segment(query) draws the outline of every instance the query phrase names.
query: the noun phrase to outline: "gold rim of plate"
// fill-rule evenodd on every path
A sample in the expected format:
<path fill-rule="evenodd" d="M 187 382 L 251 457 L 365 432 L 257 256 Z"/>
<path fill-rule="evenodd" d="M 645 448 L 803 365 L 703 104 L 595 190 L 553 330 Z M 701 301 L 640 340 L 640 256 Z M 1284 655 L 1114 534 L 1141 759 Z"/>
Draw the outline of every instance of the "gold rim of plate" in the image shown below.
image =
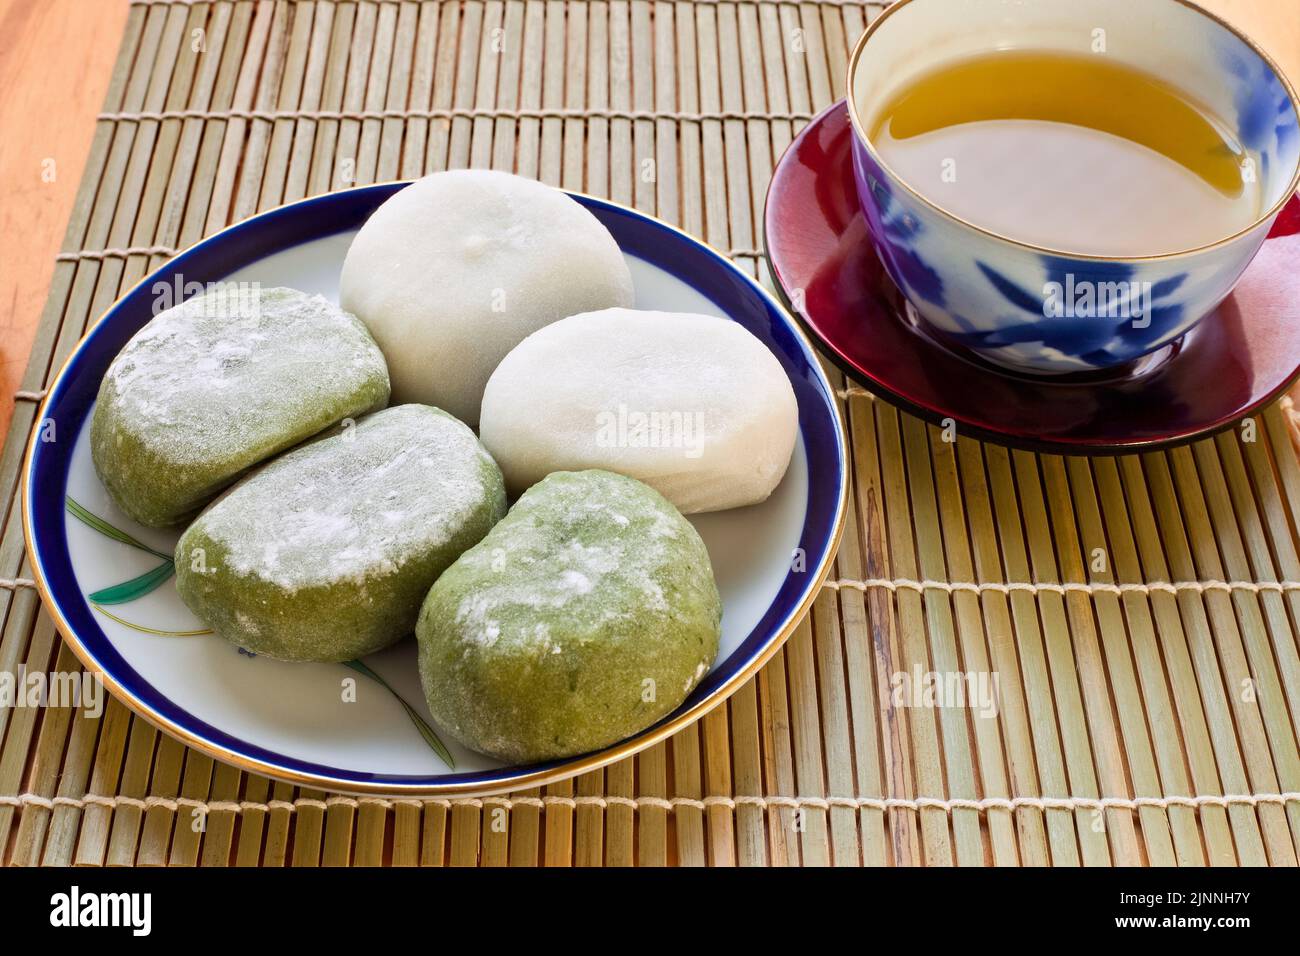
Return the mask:
<path fill-rule="evenodd" d="M 238 754 L 163 717 L 103 671 L 64 616 L 52 595 L 32 535 L 30 469 L 42 429 L 34 427 L 23 456 L 20 495 L 25 549 L 43 605 L 52 618 L 60 635 L 85 667 L 97 674 L 110 691 L 136 714 L 195 749 L 234 766 L 294 784 L 316 786 L 342 793 L 426 796 L 488 796 L 545 785 L 603 767 L 653 746 L 722 704 L 769 661 L 794 632 L 818 594 L 835 559 L 846 519 L 848 488 L 848 454 L 843 418 L 835 399 L 835 390 L 819 362 L 812 342 L 779 299 L 710 245 L 673 225 L 627 205 L 573 190 L 562 190 L 571 196 L 579 196 L 648 219 L 684 238 L 724 262 L 782 316 L 807 351 L 834 418 L 839 463 L 839 494 L 829 543 L 823 559 L 809 577 L 805 591 L 761 653 L 708 696 L 674 718 L 601 751 L 573 759 L 547 769 L 522 773 L 507 781 L 476 783 L 366 783 L 301 772 Z M 152 279 L 152 271 L 118 297 L 80 338 L 51 380 L 34 420 L 40 423 L 71 364 L 94 332 L 125 299 Z M 250 220 L 246 219 L 227 226 L 172 255 L 168 261 L 201 247 Z M 311 196 L 263 210 L 255 219 L 280 209 L 318 201 L 322 196 Z M 402 179 L 351 187 L 324 195 L 415 182 Z"/>

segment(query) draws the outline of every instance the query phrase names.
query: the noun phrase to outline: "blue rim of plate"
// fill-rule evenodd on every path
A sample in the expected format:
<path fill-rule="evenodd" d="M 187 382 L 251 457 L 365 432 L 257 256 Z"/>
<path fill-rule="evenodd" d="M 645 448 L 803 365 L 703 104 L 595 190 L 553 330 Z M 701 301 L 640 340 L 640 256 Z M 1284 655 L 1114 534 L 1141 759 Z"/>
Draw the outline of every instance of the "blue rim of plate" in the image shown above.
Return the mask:
<path fill-rule="evenodd" d="M 436 775 L 367 773 L 322 765 L 277 753 L 230 735 L 196 717 L 148 683 L 123 659 L 98 624 L 76 580 L 67 546 L 65 499 L 74 442 L 40 442 L 41 422 L 54 419 L 63 435 L 79 435 L 93 405 L 102 376 L 122 346 L 153 314 L 152 286 L 183 274 L 186 282 L 214 282 L 273 253 L 359 227 L 379 205 L 409 183 L 404 181 L 360 187 L 300 200 L 244 220 L 192 246 L 137 283 L 93 325 L 58 372 L 39 411 L 23 464 L 22 510 L 25 539 L 38 590 L 63 637 L 88 669 L 100 672 L 107 687 L 136 713 L 200 751 L 246 770 L 297 783 L 344 791 L 422 795 L 492 793 L 539 785 L 598 768 L 656 743 L 721 703 L 772 656 L 802 619 L 829 571 L 842 530 L 847 498 L 847 451 L 835 393 L 806 335 L 772 295 L 720 254 L 672 225 L 618 204 L 577 193 L 569 193 L 609 229 L 623 251 L 656 265 L 695 289 L 764 342 L 781 363 L 795 391 L 808 466 L 808 497 L 800 540 L 806 571 L 790 570 L 761 620 L 736 650 L 704 679 L 677 711 L 641 733 L 601 751 L 545 764 Z"/>

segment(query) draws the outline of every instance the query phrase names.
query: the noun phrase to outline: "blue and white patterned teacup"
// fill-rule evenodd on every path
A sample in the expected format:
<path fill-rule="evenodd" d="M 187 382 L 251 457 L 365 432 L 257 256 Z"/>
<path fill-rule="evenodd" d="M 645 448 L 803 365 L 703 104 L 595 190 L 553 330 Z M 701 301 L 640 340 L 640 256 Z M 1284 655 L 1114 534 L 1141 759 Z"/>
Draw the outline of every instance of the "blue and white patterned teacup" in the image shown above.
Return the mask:
<path fill-rule="evenodd" d="M 858 43 L 849 61 L 848 104 L 854 127 L 853 158 L 858 192 L 882 262 L 925 325 L 944 340 L 968 348 L 989 362 L 1032 373 L 1082 372 L 1127 363 L 1178 339 L 1228 295 L 1261 245 L 1278 213 L 1300 183 L 1300 111 L 1294 91 L 1262 50 L 1220 20 L 1183 0 L 899 0 L 875 21 Z M 1094 52 L 1099 29 L 1108 37 L 1106 56 L 1165 80 L 1227 124 L 1253 160 L 1266 212 L 1244 230 L 1206 245 L 1170 254 L 1113 259 L 1051 250 L 1001 236 L 960 219 L 905 183 L 884 163 L 864 130 L 863 120 L 904 85 L 944 63 L 998 49 L 1018 48 L 1079 53 Z M 1045 308 L 1046 298 L 1088 283 L 1114 305 L 1107 316 L 1056 314 L 1067 310 Z"/>

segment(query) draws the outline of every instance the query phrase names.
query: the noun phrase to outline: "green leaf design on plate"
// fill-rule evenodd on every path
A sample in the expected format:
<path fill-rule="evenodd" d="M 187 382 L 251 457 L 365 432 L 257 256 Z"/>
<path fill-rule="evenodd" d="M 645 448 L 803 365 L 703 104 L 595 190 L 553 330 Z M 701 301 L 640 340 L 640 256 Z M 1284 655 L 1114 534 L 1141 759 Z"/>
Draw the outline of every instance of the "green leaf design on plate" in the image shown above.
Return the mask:
<path fill-rule="evenodd" d="M 111 605 L 131 602 L 151 592 L 171 578 L 174 572 L 174 564 L 170 558 L 155 568 L 130 580 L 91 593 L 88 597 L 91 602 L 102 605 Z"/>
<path fill-rule="evenodd" d="M 148 546 L 89 511 L 69 496 L 65 496 L 66 509 L 84 523 L 105 536 L 163 559 L 163 563 L 151 570 L 130 580 L 95 592 L 88 596 L 93 608 L 112 620 L 139 632 L 159 636 L 195 636 L 213 634 L 212 630 L 171 631 L 152 628 L 123 619 L 106 610 L 103 605 L 127 603 L 146 595 L 171 578 L 174 573 L 173 558 Z M 410 705 L 379 675 L 359 660 L 343 662 L 350 668 L 382 685 L 397 700 L 430 748 L 451 768 L 455 767 L 454 758 L 422 716 Z"/>
<path fill-rule="evenodd" d="M 91 603 L 93 608 L 110 619 L 124 626 L 140 632 L 157 636 L 176 637 L 185 637 L 207 635 L 214 633 L 211 629 L 202 629 L 182 631 L 174 631 L 155 629 L 126 620 L 113 614 L 100 605 Z"/>
<path fill-rule="evenodd" d="M 450 768 L 455 769 L 455 762 L 450 752 L 440 740 L 434 731 L 418 712 L 410 705 L 380 676 L 360 660 L 344 661 L 344 665 L 370 678 L 386 688 L 401 705 L 426 742 Z"/>
<path fill-rule="evenodd" d="M 171 561 L 172 555 L 162 553 L 148 546 L 89 511 L 77 502 L 70 496 L 65 496 L 65 505 L 67 510 L 85 524 L 109 538 L 131 546 L 151 554 L 157 557 Z"/>

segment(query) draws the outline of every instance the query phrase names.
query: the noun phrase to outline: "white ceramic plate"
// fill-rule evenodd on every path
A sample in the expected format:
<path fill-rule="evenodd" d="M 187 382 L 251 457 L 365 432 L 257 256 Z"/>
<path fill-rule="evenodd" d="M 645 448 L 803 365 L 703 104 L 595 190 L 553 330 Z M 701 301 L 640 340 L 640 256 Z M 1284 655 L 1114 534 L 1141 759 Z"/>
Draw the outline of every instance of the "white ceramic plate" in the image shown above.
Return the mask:
<path fill-rule="evenodd" d="M 339 269 L 356 228 L 403 183 L 358 188 L 290 204 L 230 228 L 178 256 L 116 303 L 78 346 L 50 389 L 42 414 L 56 428 L 36 431 L 25 464 L 23 502 L 28 546 L 41 592 L 72 648 L 130 707 L 195 747 L 243 768 L 334 790 L 412 793 L 489 793 L 535 785 L 601 765 L 650 745 L 720 702 L 774 653 L 802 615 L 829 567 L 842 522 L 846 481 L 844 444 L 832 390 L 801 331 L 768 294 L 726 260 L 676 229 L 623 207 L 576 195 L 611 230 L 632 267 L 638 308 L 711 313 L 741 322 L 771 348 L 788 372 L 800 406 L 800 437 L 785 479 L 770 499 L 759 506 L 692 517 L 713 561 L 724 608 L 721 648 L 715 667 L 680 709 L 656 726 L 620 744 L 578 759 L 512 768 L 460 747 L 434 727 L 422 698 L 413 638 L 366 658 L 358 668 L 343 664 L 290 664 L 251 655 L 208 633 L 180 601 L 167 563 L 179 533 L 144 528 L 118 512 L 93 470 L 89 449 L 89 416 L 103 372 L 122 345 L 151 315 L 159 286 L 223 280 L 289 286 L 337 300 Z M 427 738 L 430 730 L 448 744 L 453 764 L 442 759 Z"/>

